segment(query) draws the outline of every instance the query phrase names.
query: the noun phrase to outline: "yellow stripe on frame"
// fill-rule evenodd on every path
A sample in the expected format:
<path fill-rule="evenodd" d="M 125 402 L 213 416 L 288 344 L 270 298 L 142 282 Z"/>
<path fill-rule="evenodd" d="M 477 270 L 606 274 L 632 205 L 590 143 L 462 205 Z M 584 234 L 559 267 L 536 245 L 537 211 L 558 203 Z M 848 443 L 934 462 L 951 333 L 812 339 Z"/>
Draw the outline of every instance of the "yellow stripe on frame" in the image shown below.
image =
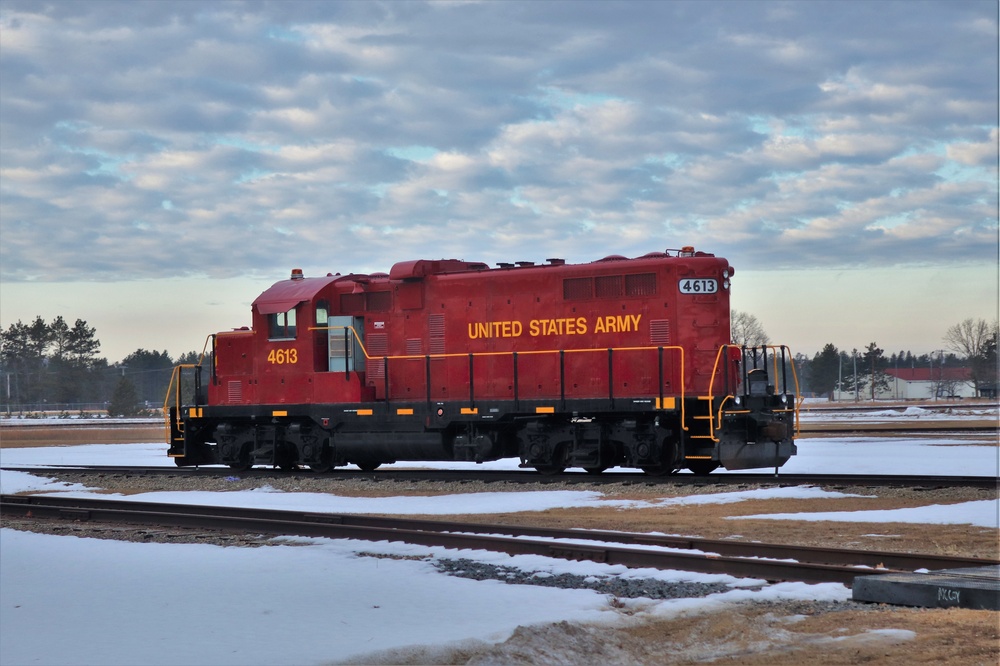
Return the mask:
<path fill-rule="evenodd" d="M 538 414 L 552 414 L 555 412 L 555 408 L 550 406 L 545 407 L 536 407 L 535 412 Z"/>
<path fill-rule="evenodd" d="M 478 408 L 466 408 L 462 407 L 460 413 L 463 415 L 478 415 Z"/>
<path fill-rule="evenodd" d="M 664 399 L 657 398 L 656 403 L 656 408 L 658 409 L 671 410 L 676 409 L 676 400 L 673 396 L 668 398 L 662 398 Z"/>
<path fill-rule="evenodd" d="M 289 413 L 285 410 L 274 410 L 276 411 L 272 411 L 272 416 L 275 417 L 287 417 Z"/>
<path fill-rule="evenodd" d="M 356 413 L 360 416 L 369 416 L 373 415 L 373 410 L 371 409 L 358 409 Z"/>
<path fill-rule="evenodd" d="M 397 408 L 396 412 L 398 416 L 399 415 L 413 415 L 414 411 L 412 408 Z"/>
<path fill-rule="evenodd" d="M 690 456 L 685 456 L 685 459 L 692 460 L 712 460 L 712 456 L 692 456 L 688 455 Z"/>

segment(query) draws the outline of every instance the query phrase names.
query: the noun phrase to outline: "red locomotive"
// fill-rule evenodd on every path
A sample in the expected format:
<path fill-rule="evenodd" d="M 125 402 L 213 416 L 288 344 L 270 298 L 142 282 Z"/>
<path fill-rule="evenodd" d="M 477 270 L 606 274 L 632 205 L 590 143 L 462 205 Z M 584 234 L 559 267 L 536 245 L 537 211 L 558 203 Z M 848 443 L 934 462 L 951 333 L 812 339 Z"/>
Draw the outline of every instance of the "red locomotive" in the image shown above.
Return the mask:
<path fill-rule="evenodd" d="M 577 466 L 594 474 L 614 466 L 638 468 L 655 475 L 685 469 L 705 475 L 721 465 L 729 469 L 779 467 L 795 453 L 796 399 L 790 358 L 785 346 L 750 349 L 730 345 L 730 266 L 725 259 L 687 247 L 628 259 L 617 255 L 575 266 L 560 259 L 497 265 L 448 259 L 401 262 L 384 273 L 305 277 L 300 269 L 263 292 L 252 304 L 252 327 L 211 335 L 211 363 L 178 367 L 167 403 L 169 454 L 178 465 L 224 464 L 239 470 L 261 464 L 290 469 L 302 465 L 322 471 L 352 463 L 366 470 L 397 461 L 482 461 L 519 457 L 522 465 L 550 474 Z M 180 400 L 181 370 L 194 372 L 194 399 Z"/>

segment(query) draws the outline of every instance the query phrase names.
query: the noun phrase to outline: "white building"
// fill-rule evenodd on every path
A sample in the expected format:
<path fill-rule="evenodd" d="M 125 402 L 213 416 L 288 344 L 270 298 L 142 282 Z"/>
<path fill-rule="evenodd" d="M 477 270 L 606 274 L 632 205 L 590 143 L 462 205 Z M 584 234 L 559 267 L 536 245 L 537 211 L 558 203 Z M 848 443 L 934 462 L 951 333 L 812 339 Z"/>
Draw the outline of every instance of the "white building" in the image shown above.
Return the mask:
<path fill-rule="evenodd" d="M 888 390 L 879 391 L 874 397 L 878 400 L 939 400 L 977 397 L 971 378 L 970 368 L 941 367 L 934 367 L 887 369 L 885 372 L 888 377 Z M 843 402 L 856 400 L 853 391 L 846 390 L 835 392 L 834 399 Z M 859 391 L 858 399 L 862 401 L 871 399 L 870 389 L 866 386 Z"/>

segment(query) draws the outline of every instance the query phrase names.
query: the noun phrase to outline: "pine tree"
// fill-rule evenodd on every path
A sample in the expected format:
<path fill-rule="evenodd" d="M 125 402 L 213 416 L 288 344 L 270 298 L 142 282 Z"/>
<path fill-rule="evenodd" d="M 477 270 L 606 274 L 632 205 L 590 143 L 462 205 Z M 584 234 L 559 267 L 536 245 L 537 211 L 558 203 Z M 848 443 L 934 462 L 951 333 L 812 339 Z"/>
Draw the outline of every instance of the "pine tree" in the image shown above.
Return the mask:
<path fill-rule="evenodd" d="M 814 356 L 811 366 L 811 382 L 812 390 L 818 393 L 827 395 L 832 400 L 834 391 L 837 387 L 841 366 L 840 353 L 832 343 L 827 343 L 822 350 Z"/>
<path fill-rule="evenodd" d="M 885 371 L 887 362 L 884 356 L 884 350 L 878 347 L 876 343 L 873 342 L 868 345 L 863 356 L 864 362 L 864 368 L 863 373 L 867 375 L 867 382 L 871 400 L 875 400 L 877 395 L 882 392 L 888 392 L 890 387 L 887 375 Z"/>
<path fill-rule="evenodd" d="M 137 415 L 139 412 L 138 400 L 136 390 L 134 385 L 128 378 L 122 377 L 118 383 L 112 396 L 108 409 L 109 415 L 113 417 L 128 417 Z"/>

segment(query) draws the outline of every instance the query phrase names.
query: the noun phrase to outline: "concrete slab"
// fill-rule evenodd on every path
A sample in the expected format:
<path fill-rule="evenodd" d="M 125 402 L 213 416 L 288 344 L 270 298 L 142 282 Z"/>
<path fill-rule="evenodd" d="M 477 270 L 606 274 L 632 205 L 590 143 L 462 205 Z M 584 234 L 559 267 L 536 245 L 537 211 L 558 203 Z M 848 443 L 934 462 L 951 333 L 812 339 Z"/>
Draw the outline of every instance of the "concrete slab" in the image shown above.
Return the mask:
<path fill-rule="evenodd" d="M 1000 610 L 1000 565 L 981 567 L 933 571 L 925 573 L 891 574 L 862 576 L 856 577 L 853 584 L 853 599 L 859 601 L 921 607 L 939 608 L 954 607 L 971 609 Z"/>

